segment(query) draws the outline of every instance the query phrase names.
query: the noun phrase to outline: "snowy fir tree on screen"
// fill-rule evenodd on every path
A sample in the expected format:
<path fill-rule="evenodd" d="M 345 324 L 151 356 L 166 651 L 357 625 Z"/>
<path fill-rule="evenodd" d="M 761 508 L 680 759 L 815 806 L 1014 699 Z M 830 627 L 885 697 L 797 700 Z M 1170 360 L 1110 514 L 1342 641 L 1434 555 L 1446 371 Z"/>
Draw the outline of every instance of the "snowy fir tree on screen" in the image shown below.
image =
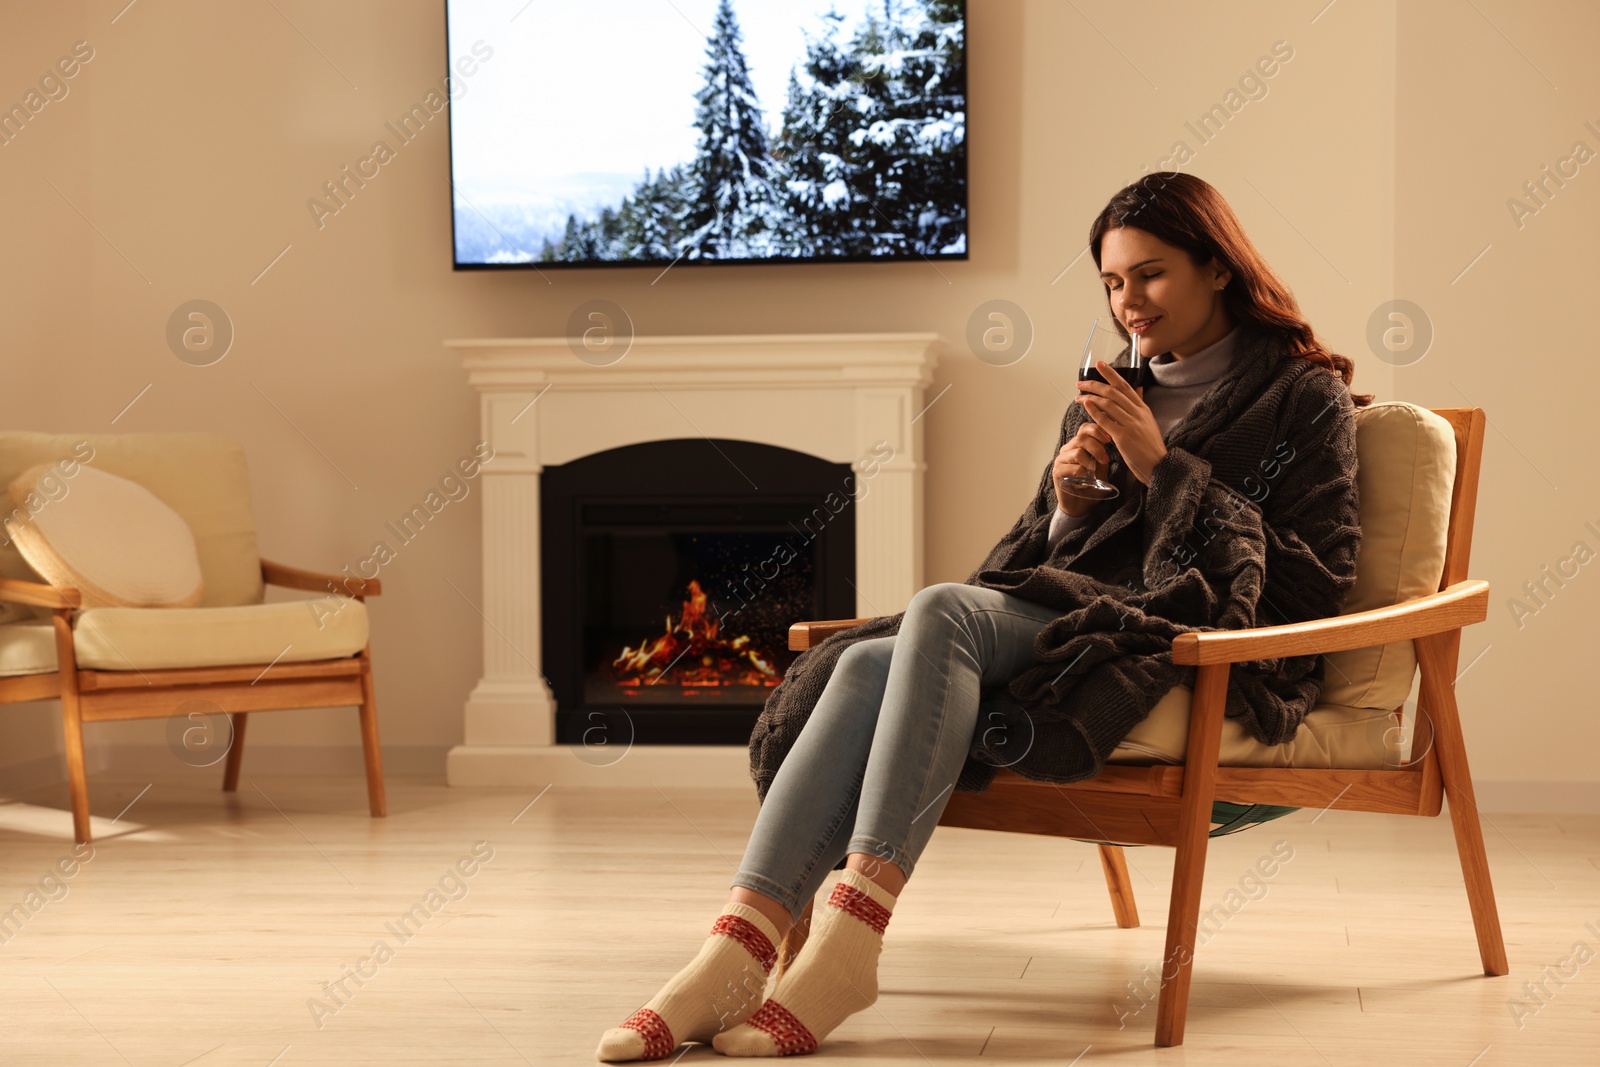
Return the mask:
<path fill-rule="evenodd" d="M 741 35 L 730 0 L 721 0 L 707 49 L 706 84 L 697 95 L 696 125 L 701 135 L 691 170 L 694 196 L 683 223 L 688 231 L 682 245 L 690 257 L 741 258 L 766 255 L 779 229 L 779 195 L 774 185 L 775 163 L 768 146 L 762 115 L 743 55 Z"/>
<path fill-rule="evenodd" d="M 734 0 L 720 0 L 706 46 L 701 88 L 695 93 L 694 124 L 698 132 L 694 156 L 680 164 L 645 173 L 621 203 L 581 215 L 571 212 L 559 240 L 533 238 L 542 245 L 538 261 L 559 262 L 862 258 L 966 252 L 964 9 L 959 0 L 871 0 L 848 39 L 843 39 L 844 16 L 834 9 L 805 31 L 805 56 L 791 68 L 776 134 L 768 134 L 767 110 L 752 85 Z"/>
<path fill-rule="evenodd" d="M 782 145 L 798 255 L 836 254 L 854 256 L 965 250 L 964 137 L 965 70 L 960 5 L 953 3 L 919 3 L 915 0 L 884 0 L 881 20 L 872 13 L 847 49 L 837 43 L 838 16 L 831 18 L 826 32 L 808 43 L 804 75 L 791 74 Z"/>

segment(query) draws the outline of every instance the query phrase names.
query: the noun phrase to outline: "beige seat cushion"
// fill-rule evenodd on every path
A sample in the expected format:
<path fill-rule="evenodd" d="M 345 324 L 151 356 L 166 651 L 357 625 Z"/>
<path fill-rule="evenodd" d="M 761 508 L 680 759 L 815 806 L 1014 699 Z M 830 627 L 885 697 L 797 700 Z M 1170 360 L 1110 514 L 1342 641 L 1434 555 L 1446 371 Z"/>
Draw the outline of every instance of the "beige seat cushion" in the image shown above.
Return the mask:
<path fill-rule="evenodd" d="M 53 624 L 46 622 L 27 621 L 0 625 L 0 678 L 54 672 L 57 666 Z"/>
<path fill-rule="evenodd" d="M 363 602 L 341 599 L 337 611 L 329 611 L 327 598 L 232 607 L 175 609 L 100 608 L 82 611 L 75 629 L 75 652 L 80 667 L 105 670 L 156 669 L 301 662 L 356 655 L 368 642 L 368 619 Z"/>
<path fill-rule="evenodd" d="M 191 607 L 200 604 L 203 582 L 194 540 L 182 516 L 138 483 L 80 463 L 69 482 L 56 463 L 40 463 L 19 474 L 9 485 L 10 514 L 5 527 L 25 560 L 55 588 L 79 590 L 82 606 Z"/>
<path fill-rule="evenodd" d="M 1292 741 L 1274 746 L 1264 745 L 1249 736 L 1236 718 L 1224 718 L 1218 765 L 1241 767 L 1356 768 L 1375 769 L 1398 766 L 1402 735 L 1390 711 L 1346 707 L 1323 703 L 1309 711 Z M 1184 763 L 1193 690 L 1186 685 L 1172 688 L 1108 757 L 1108 762 L 1121 764 Z"/>
<path fill-rule="evenodd" d="M 1437 591 L 1442 577 L 1456 459 L 1454 430 L 1448 421 L 1425 408 L 1406 402 L 1375 402 L 1356 411 L 1359 503 L 1362 538 L 1358 553 L 1356 581 L 1344 604 L 1344 614 L 1396 604 Z M 1407 701 L 1417 672 L 1414 646 L 1409 640 L 1326 655 L 1323 686 L 1318 705 L 1308 713 L 1291 742 L 1266 747 L 1247 735 L 1237 720 L 1224 718 L 1219 765 L 1227 766 L 1337 768 L 1379 768 L 1396 765 L 1401 734 L 1391 713 Z M 1169 691 L 1108 759 L 1117 763 L 1183 762 L 1185 755 L 1192 688 L 1180 685 Z"/>
<path fill-rule="evenodd" d="M 48 434 L 26 431 L 0 431 L 0 485 L 5 485 L 29 467 L 46 462 L 80 464 L 123 477 L 141 485 L 183 517 L 194 538 L 204 583 L 200 607 L 260 604 L 263 590 L 244 451 L 241 444 L 222 436 L 200 433 L 148 434 Z M 8 541 L 0 545 L 0 576 L 41 580 Z M 70 491 L 75 479 L 68 475 L 63 479 Z"/>

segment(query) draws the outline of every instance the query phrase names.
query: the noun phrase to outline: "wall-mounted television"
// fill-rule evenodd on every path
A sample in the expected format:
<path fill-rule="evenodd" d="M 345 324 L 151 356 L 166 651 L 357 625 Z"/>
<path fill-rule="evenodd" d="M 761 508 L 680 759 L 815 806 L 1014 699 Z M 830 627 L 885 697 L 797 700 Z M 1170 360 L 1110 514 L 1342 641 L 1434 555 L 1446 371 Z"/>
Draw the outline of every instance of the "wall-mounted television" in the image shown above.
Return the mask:
<path fill-rule="evenodd" d="M 966 259 L 968 253 L 965 2 L 955 0 L 446 0 L 454 259 L 456 269 L 535 268 Z"/>

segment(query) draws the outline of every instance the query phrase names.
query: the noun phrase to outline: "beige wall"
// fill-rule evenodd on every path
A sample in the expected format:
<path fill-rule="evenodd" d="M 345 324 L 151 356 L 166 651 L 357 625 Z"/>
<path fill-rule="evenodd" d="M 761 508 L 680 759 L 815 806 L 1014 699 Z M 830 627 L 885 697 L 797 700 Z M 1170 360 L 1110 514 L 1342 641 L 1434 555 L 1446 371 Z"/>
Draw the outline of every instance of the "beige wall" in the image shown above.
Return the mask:
<path fill-rule="evenodd" d="M 59 103 L 50 103 L 16 141 L 0 147 L 0 194 L 7 206 L 0 266 L 0 344 L 4 344 L 4 385 L 0 387 L 0 418 L 7 426 L 53 428 L 56 417 L 70 425 L 76 417 L 63 397 L 66 380 L 55 376 L 55 362 L 70 354 L 78 358 L 92 349 L 94 232 L 81 222 L 71 227 L 59 212 L 73 212 L 48 182 L 53 182 L 82 206 L 76 191 L 81 182 L 63 186 L 70 176 L 84 177 L 91 171 L 94 108 L 88 88 L 94 61 L 69 82 L 69 95 Z M 8 108 L 85 34 L 81 4 L 29 5 L 23 20 L 21 4 L 6 5 L 0 41 L 0 95 Z M 59 704 L 0 707 L 0 783 L 62 775 Z"/>
<path fill-rule="evenodd" d="M 97 50 L 65 101 L 50 105 L 0 157 L 0 191 L 10 206 L 0 297 L 9 355 L 0 418 L 14 428 L 100 431 L 147 385 L 115 430 L 217 430 L 242 438 L 250 454 L 263 552 L 282 561 L 330 569 L 355 561 L 477 438 L 475 402 L 440 341 L 474 335 L 558 335 L 576 304 L 600 296 L 624 306 L 642 334 L 935 329 L 953 342 L 930 395 L 951 386 L 928 414 L 928 580 L 960 580 L 1016 515 L 1050 453 L 1084 320 L 1103 306 L 1087 255 L 1067 272 L 1105 198 L 1186 141 L 1195 154 L 1186 167 L 1221 188 L 1331 347 L 1354 358 L 1361 390 L 1440 406 L 1474 401 L 1561 488 L 1552 490 L 1498 432 L 1490 438 L 1474 572 L 1495 582 L 1497 599 L 1567 550 L 1593 508 L 1587 448 L 1558 432 L 1571 389 L 1522 365 L 1510 390 L 1490 388 L 1531 342 L 1569 353 L 1530 313 L 1572 314 L 1593 271 L 1596 194 L 1584 174 L 1522 233 L 1509 230 L 1501 200 L 1585 133 L 1580 42 L 1595 36 L 1554 0 L 1514 22 L 1504 4 L 1483 7 L 1562 87 L 1550 90 L 1476 13 L 1443 5 L 1378 3 L 1167 3 L 1117 7 L 974 0 L 971 21 L 972 260 L 966 264 L 674 269 L 566 273 L 452 273 L 445 127 L 438 120 L 319 231 L 304 204 L 441 77 L 443 18 L 438 0 L 242 3 L 145 3 L 95 2 L 8 6 L 0 96 L 8 101 L 80 38 Z M 431 758 L 460 738 L 460 706 L 478 671 L 481 623 L 459 590 L 479 596 L 477 496 L 449 509 L 389 567 L 372 617 L 386 747 Z M 1595 781 L 1591 719 L 1526 695 L 1577 696 L 1579 621 L 1591 587 L 1582 577 L 1518 634 L 1503 607 L 1464 641 L 1466 658 L 1493 641 L 1463 692 L 1480 777 Z M 1440 337 L 1422 363 L 1398 370 L 1374 357 L 1364 338 L 1369 313 L 1395 295 L 1427 306 Z M 238 329 L 232 352 L 211 368 L 181 364 L 164 345 L 167 315 L 193 297 L 222 304 Z M 964 351 L 967 316 L 994 297 L 1021 304 L 1037 332 L 1031 354 L 999 369 Z M 1187 129 L 1281 40 L 1294 54 L 1208 145 Z M 260 719 L 254 742 L 348 746 L 355 738 L 350 716 L 293 712 Z M 27 754 L 51 736 L 25 714 L 0 720 L 13 752 Z M 159 724 L 133 724 L 99 736 L 160 743 Z M 1498 708 L 1536 706 L 1541 726 L 1515 726 Z M 1455 287 L 1448 280 L 1489 241 L 1495 248 Z M 1551 734 L 1574 739 L 1543 760 Z"/>
<path fill-rule="evenodd" d="M 1600 729 L 1587 683 L 1600 627 L 1600 483 L 1586 410 L 1600 380 L 1591 326 L 1600 262 L 1600 75 L 1597 71 L 1600 7 L 1549 0 L 1521 6 L 1478 3 L 1481 13 L 1434 0 L 1400 5 L 1396 204 L 1397 294 L 1424 308 L 1437 330 L 1433 348 L 1419 362 L 1395 369 L 1397 397 L 1430 406 L 1482 406 L 1489 419 L 1471 573 L 1492 583 L 1490 619 L 1463 634 L 1462 667 L 1483 653 L 1459 684 L 1475 764 L 1485 778 L 1582 782 L 1591 805 L 1600 793 Z M 1587 163 L 1519 226 L 1507 201 L 1515 197 L 1537 207 L 1521 188 L 1573 153 L 1576 142 L 1585 142 Z M 1522 589 L 1575 554 L 1592 563 L 1567 562 L 1568 578 L 1539 606 Z M 1514 598 L 1538 610 L 1532 615 L 1514 610 Z"/>

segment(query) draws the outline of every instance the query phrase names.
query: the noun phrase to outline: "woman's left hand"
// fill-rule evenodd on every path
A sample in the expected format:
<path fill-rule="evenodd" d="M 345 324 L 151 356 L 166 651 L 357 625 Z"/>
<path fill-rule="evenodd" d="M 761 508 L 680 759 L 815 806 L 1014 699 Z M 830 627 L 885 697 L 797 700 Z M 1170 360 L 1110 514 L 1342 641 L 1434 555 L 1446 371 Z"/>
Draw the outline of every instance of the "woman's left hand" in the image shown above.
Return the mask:
<path fill-rule="evenodd" d="M 1142 398 L 1143 389 L 1130 386 L 1113 367 L 1102 360 L 1097 362 L 1097 368 L 1107 381 L 1103 383 L 1091 380 L 1077 382 L 1080 393 L 1075 402 L 1082 404 L 1093 421 L 1107 430 L 1133 474 L 1144 484 L 1148 485 L 1153 466 L 1168 453 L 1153 414 Z"/>

